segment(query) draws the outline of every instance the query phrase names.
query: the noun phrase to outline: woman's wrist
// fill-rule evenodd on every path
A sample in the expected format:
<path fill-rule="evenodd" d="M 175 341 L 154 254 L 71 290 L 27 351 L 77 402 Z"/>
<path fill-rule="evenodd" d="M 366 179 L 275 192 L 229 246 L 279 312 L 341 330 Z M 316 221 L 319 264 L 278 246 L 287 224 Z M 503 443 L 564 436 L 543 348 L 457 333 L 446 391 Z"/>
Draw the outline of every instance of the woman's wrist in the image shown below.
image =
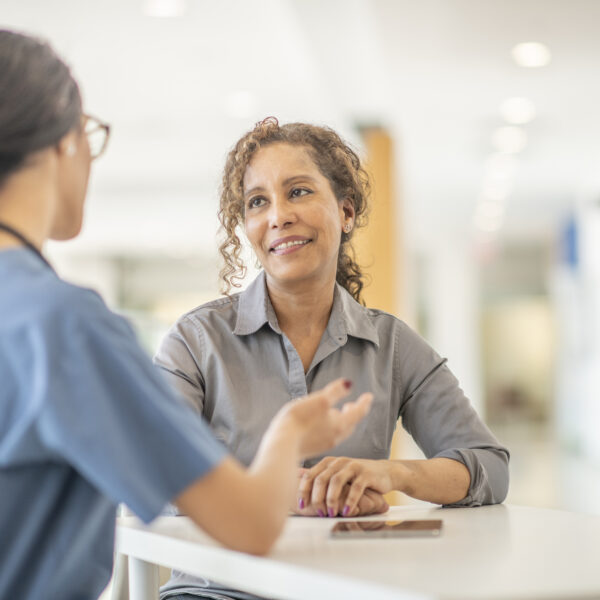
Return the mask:
<path fill-rule="evenodd" d="M 300 462 L 303 458 L 300 451 L 302 434 L 301 428 L 292 414 L 288 411 L 281 411 L 273 420 L 263 438 L 261 446 L 269 452 L 275 452 L 277 455 L 290 453 L 294 455 L 296 462 Z"/>
<path fill-rule="evenodd" d="M 414 487 L 412 480 L 414 477 L 414 472 L 405 461 L 399 460 L 389 460 L 392 485 L 393 491 L 398 491 L 405 494 L 410 495 Z"/>

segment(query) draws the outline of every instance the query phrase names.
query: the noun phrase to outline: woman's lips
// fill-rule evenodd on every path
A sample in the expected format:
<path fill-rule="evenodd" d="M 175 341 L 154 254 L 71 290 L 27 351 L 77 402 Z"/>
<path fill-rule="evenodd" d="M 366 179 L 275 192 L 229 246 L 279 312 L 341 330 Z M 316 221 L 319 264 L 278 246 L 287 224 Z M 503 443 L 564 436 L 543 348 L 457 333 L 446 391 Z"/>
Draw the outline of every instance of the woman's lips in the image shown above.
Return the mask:
<path fill-rule="evenodd" d="M 301 249 L 311 242 L 313 240 L 307 239 L 303 240 L 296 240 L 287 242 L 283 242 L 272 248 L 271 248 L 270 252 L 277 255 L 284 255 L 292 253 L 297 251 Z"/>

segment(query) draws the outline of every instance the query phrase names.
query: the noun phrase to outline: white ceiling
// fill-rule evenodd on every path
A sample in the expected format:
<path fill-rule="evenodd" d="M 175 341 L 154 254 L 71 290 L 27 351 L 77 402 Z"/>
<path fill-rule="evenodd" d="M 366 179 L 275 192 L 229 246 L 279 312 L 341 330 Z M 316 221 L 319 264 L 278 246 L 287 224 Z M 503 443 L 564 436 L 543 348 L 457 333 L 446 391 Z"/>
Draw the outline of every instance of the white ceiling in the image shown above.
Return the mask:
<path fill-rule="evenodd" d="M 72 249 L 131 252 L 174 251 L 213 252 L 219 175 L 226 153 L 240 134 L 266 115 L 276 115 L 281 121 L 298 120 L 329 124 L 359 145 L 356 124 L 375 123 L 387 126 L 395 138 L 406 225 L 412 245 L 428 245 L 441 236 L 453 238 L 471 233 L 474 212 L 481 193 L 493 130 L 502 124 L 498 106 L 509 96 L 524 96 L 536 103 L 537 119 L 525 126 L 529 142 L 518 158 L 517 176 L 506 204 L 506 220 L 498 235 L 505 238 L 551 237 L 573 202 L 600 197 L 600 0 L 187 0 L 186 16 L 162 20 L 143 15 L 144 0 L 0 0 L 0 24 L 46 36 L 72 66 L 81 84 L 87 109 L 113 124 L 113 135 L 106 155 L 95 164 L 85 230 Z M 511 47 L 526 40 L 547 43 L 554 58 L 545 69 L 519 69 L 510 58 Z M 250 95 L 250 102 L 234 111 L 231 95 L 240 92 Z"/>

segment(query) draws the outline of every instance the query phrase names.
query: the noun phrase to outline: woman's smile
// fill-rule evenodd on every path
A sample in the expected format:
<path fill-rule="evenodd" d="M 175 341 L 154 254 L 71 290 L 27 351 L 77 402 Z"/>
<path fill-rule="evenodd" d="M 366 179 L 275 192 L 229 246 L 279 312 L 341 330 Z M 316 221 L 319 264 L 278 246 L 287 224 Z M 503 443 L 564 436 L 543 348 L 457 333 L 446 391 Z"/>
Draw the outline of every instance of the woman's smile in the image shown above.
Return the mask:
<path fill-rule="evenodd" d="M 270 245 L 269 252 L 276 255 L 286 255 L 300 250 L 312 242 L 312 239 L 299 236 L 287 236 L 289 237 L 280 238 L 276 240 Z"/>

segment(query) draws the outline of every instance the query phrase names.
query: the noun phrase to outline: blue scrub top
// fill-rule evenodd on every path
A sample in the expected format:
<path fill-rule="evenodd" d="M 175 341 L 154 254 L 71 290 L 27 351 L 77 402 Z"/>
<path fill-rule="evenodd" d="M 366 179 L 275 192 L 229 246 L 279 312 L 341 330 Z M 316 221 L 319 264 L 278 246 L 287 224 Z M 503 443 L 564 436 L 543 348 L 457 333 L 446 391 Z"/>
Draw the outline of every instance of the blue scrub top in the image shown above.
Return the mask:
<path fill-rule="evenodd" d="M 0 251 L 0 598 L 80 600 L 96 599 L 109 580 L 112 566 L 116 504 L 124 502 L 145 521 L 151 521 L 169 501 L 221 461 L 227 451 L 213 438 L 207 426 L 170 389 L 136 341 L 132 330 L 125 320 L 110 312 L 97 293 L 65 283 L 30 250 L 18 248 Z"/>

